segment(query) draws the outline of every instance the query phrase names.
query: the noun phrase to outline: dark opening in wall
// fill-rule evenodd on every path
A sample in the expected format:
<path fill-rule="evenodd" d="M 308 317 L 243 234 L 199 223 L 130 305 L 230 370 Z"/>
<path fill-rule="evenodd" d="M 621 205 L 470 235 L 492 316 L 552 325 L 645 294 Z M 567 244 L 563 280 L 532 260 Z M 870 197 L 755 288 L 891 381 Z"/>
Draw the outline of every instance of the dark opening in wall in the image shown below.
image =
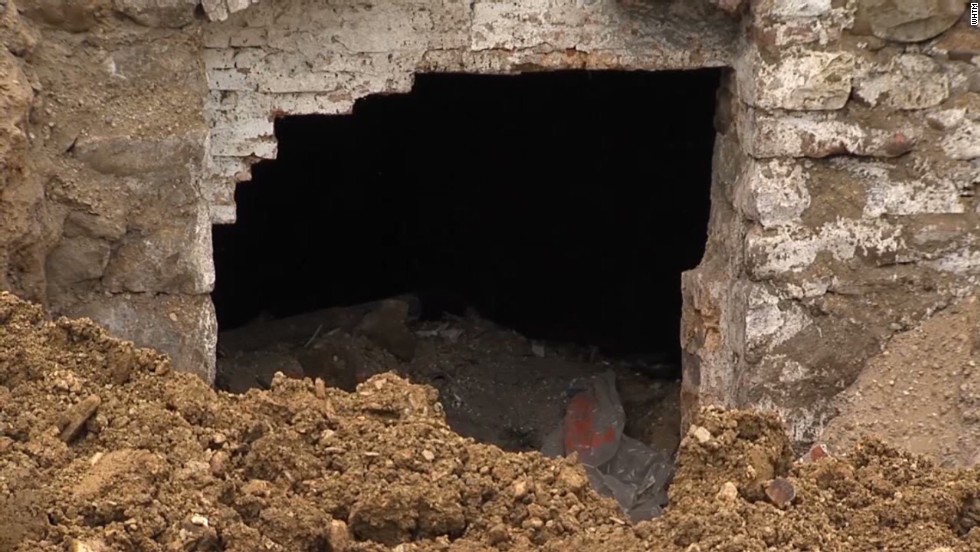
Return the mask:
<path fill-rule="evenodd" d="M 218 386 L 234 391 L 270 383 L 273 373 L 321 378 L 328 384 L 350 390 L 373 375 L 392 371 L 437 388 L 450 425 L 458 433 L 511 450 L 593 458 L 590 479 L 602 493 L 615 497 L 633 519 L 647 519 L 661 511 L 680 435 L 679 372 L 680 273 L 700 262 L 706 239 L 714 132 L 712 122 L 718 71 L 677 73 L 572 72 L 511 76 L 421 75 L 410 94 L 368 98 L 357 103 L 351 117 L 288 117 L 277 122 L 278 160 L 254 166 L 253 179 L 237 188 L 238 223 L 215 228 L 216 302 L 219 324 Z M 371 302 L 409 293 L 418 300 Z"/>
<path fill-rule="evenodd" d="M 217 285 L 213 296 L 222 330 L 240 326 L 263 313 L 279 317 L 331 306 L 354 304 L 403 293 L 437 289 L 454 291 L 471 303 L 481 315 L 530 337 L 598 346 L 606 354 L 661 353 L 679 359 L 680 273 L 698 264 L 705 246 L 714 133 L 712 122 L 718 70 L 678 72 L 557 72 L 515 76 L 419 75 L 411 94 L 369 97 L 357 102 L 352 116 L 290 117 L 277 121 L 278 160 L 254 166 L 252 181 L 238 185 L 238 223 L 214 228 Z M 459 305 L 423 300 L 425 306 L 459 311 Z"/>

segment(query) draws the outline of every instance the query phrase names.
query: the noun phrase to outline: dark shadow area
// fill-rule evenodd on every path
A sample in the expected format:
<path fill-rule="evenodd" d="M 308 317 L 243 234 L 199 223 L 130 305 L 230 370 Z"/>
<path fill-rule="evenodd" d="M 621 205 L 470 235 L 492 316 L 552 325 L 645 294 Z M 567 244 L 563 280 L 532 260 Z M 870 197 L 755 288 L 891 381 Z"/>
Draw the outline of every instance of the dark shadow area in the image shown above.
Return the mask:
<path fill-rule="evenodd" d="M 356 103 L 353 115 L 288 117 L 277 121 L 278 160 L 255 165 L 252 180 L 237 187 L 238 223 L 214 228 L 217 285 L 213 295 L 221 329 L 232 329 L 266 313 L 277 318 L 331 306 L 356 304 L 407 292 L 419 292 L 430 316 L 463 310 L 450 293 L 425 293 L 429 289 L 455 292 L 485 317 L 530 337 L 599 346 L 606 354 L 667 353 L 674 361 L 679 357 L 680 273 L 698 264 L 705 248 L 714 133 L 712 119 L 720 70 L 680 72 L 558 72 L 517 76 L 419 75 L 411 94 L 369 97 Z"/>

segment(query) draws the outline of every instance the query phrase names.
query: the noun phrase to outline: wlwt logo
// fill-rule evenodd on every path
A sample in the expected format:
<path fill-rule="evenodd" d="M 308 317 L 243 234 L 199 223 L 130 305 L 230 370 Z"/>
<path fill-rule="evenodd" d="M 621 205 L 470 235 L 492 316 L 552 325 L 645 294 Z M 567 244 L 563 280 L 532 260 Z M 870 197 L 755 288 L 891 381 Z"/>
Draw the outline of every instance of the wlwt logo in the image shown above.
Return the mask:
<path fill-rule="evenodd" d="M 980 2 L 970 2 L 970 25 L 976 27 L 980 27 Z"/>

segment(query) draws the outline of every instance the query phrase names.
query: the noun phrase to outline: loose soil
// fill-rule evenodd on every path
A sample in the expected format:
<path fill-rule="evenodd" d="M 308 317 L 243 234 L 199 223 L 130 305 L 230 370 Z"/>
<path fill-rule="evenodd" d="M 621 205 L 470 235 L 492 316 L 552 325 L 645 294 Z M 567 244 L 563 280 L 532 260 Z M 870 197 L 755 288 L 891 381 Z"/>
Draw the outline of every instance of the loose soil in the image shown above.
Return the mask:
<path fill-rule="evenodd" d="M 670 506 L 662 518 L 632 525 L 623 519 L 614 503 L 595 494 L 575 459 L 548 459 L 535 452 L 513 453 L 457 435 L 448 427 L 434 387 L 412 384 L 392 373 L 373 375 L 349 392 L 306 379 L 275 377 L 269 390 L 252 390 L 240 395 L 214 391 L 195 376 L 173 372 L 164 356 L 112 338 L 88 320 L 48 320 L 37 306 L 0 293 L 0 550 L 305 550 L 316 551 L 515 550 L 664 551 L 729 550 L 980 550 L 980 471 L 938 469 L 932 462 L 865 439 L 846 457 L 796 463 L 782 423 L 771 414 L 704 409 L 680 447 Z"/>
<path fill-rule="evenodd" d="M 847 450 L 865 435 L 876 435 L 889 443 L 936 460 L 942 467 L 971 467 L 980 462 L 980 305 L 976 296 L 958 302 L 933 316 L 914 329 L 895 335 L 882 354 L 871 359 L 859 377 L 837 400 L 840 414 L 829 423 L 821 439 L 835 449 Z"/>

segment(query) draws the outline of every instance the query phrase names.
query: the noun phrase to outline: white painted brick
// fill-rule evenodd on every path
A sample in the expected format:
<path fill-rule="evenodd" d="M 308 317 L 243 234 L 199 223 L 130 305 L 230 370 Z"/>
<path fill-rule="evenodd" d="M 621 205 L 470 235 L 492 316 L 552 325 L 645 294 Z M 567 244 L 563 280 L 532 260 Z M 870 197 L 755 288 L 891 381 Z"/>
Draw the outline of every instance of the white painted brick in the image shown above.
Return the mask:
<path fill-rule="evenodd" d="M 235 67 L 234 63 L 235 51 L 230 49 L 213 49 L 209 48 L 203 50 L 203 57 L 205 65 L 205 69 L 208 71 L 215 69 L 225 69 Z"/>
<path fill-rule="evenodd" d="M 216 128 L 212 132 L 212 141 L 217 137 L 223 138 L 231 135 L 234 139 L 248 139 L 266 137 L 272 137 L 274 134 L 274 124 L 267 118 L 254 118 L 228 120 Z"/>
<path fill-rule="evenodd" d="M 250 80 L 248 71 L 238 69 L 214 69 L 207 72 L 208 82 L 209 88 L 213 90 L 237 90 L 241 91 L 254 90 L 256 86 Z"/>
<path fill-rule="evenodd" d="M 212 156 L 210 166 L 212 173 L 221 177 L 223 181 L 231 181 L 236 178 L 239 174 L 248 171 L 249 167 L 245 160 L 239 157 L 226 157 Z"/>
<path fill-rule="evenodd" d="M 234 28 L 227 24 L 215 22 L 204 26 L 203 33 L 203 44 L 205 48 L 227 48 L 230 44 L 231 35 L 234 30 Z"/>
<path fill-rule="evenodd" d="M 239 68 L 251 68 L 259 64 L 263 61 L 268 54 L 265 50 L 258 48 L 247 48 L 234 51 L 232 59 L 232 66 Z"/>
<path fill-rule="evenodd" d="M 347 87 L 352 79 L 350 75 L 334 73 L 315 73 L 309 72 L 292 76 L 284 74 L 276 75 L 265 75 L 260 79 L 259 92 L 278 94 L 289 93 L 320 92 L 327 92 L 341 89 Z"/>
<path fill-rule="evenodd" d="M 229 44 L 233 47 L 257 47 L 266 45 L 267 41 L 267 32 L 266 28 L 247 27 L 241 28 L 231 34 Z"/>
<path fill-rule="evenodd" d="M 212 224 L 234 224 L 237 220 L 237 209 L 235 203 L 217 203 L 212 205 L 211 216 Z"/>
<path fill-rule="evenodd" d="M 273 109 L 282 113 L 295 114 L 345 114 L 351 112 L 355 100 L 350 96 L 345 96 L 341 94 L 284 94 L 273 96 L 272 101 Z"/>
<path fill-rule="evenodd" d="M 273 136 L 269 136 L 244 139 L 239 135 L 215 129 L 212 136 L 211 154 L 216 156 L 241 157 L 254 156 L 265 159 L 275 159 L 277 150 L 277 142 Z"/>

